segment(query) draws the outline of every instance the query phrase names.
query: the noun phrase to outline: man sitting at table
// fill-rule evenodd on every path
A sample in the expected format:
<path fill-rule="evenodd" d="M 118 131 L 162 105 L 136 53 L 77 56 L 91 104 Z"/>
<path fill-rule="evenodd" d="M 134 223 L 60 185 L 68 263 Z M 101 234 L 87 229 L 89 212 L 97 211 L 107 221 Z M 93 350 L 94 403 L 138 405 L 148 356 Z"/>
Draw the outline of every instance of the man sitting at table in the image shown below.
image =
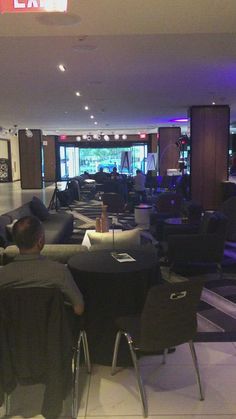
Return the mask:
<path fill-rule="evenodd" d="M 84 310 L 84 306 L 83 297 L 80 291 L 76 285 L 69 270 L 62 264 L 45 258 L 40 253 L 44 246 L 45 242 L 45 236 L 43 227 L 39 219 L 33 216 L 25 216 L 17 221 L 12 228 L 13 239 L 19 250 L 20 254 L 16 257 L 14 261 L 5 266 L 1 270 L 0 287 L 14 287 L 19 288 L 42 287 L 50 288 L 55 287 L 59 288 L 65 296 L 65 300 L 73 306 L 74 313 L 78 315 L 82 314 Z"/>

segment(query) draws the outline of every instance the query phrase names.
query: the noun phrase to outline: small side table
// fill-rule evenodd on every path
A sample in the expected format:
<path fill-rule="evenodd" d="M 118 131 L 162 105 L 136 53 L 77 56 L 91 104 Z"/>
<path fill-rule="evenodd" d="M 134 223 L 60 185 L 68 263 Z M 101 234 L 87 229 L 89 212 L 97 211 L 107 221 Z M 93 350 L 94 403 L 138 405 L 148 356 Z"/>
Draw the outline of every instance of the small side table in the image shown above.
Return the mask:
<path fill-rule="evenodd" d="M 140 229 L 147 230 L 149 229 L 150 225 L 150 215 L 152 210 L 152 206 L 147 204 L 140 204 L 136 206 L 135 205 L 135 209 L 134 213 L 135 217 L 135 221 Z"/>

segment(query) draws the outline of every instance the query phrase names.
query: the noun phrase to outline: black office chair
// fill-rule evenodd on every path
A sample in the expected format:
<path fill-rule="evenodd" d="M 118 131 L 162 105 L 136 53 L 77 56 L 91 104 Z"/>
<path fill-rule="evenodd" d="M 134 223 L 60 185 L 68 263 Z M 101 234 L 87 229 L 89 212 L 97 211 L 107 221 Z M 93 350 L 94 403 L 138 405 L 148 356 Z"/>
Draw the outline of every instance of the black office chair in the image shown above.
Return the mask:
<path fill-rule="evenodd" d="M 200 400 L 204 400 L 196 354 L 193 341 L 197 328 L 197 324 L 196 313 L 200 298 L 203 285 L 202 281 L 187 281 L 180 283 L 164 284 L 151 288 L 148 293 L 141 317 L 124 317 L 117 319 L 117 325 L 119 329 L 117 333 L 116 338 L 113 355 L 112 370 L 113 375 L 116 369 L 117 358 L 120 340 L 122 335 L 126 337 L 135 371 L 143 410 L 143 416 L 147 418 L 148 412 L 147 401 L 137 359 L 137 356 L 152 354 L 163 350 L 163 363 L 165 363 L 168 348 L 188 342 L 190 347 L 192 357 L 197 376 L 197 380 L 199 388 Z"/>
<path fill-rule="evenodd" d="M 78 395 L 79 363 L 81 344 L 83 345 L 84 355 L 88 373 L 91 371 L 90 361 L 86 334 L 84 330 L 80 331 L 78 339 L 73 339 L 72 330 L 69 323 L 61 291 L 55 288 L 34 288 L 6 288 L 0 290 L 0 404 L 6 403 L 6 415 L 9 415 L 10 401 L 10 395 L 17 384 L 30 384 L 45 383 L 45 389 L 42 407 L 42 415 L 48 418 L 53 418 L 59 416 L 62 408 L 63 402 L 72 387 L 72 417 L 76 419 L 78 410 Z"/>
<path fill-rule="evenodd" d="M 124 212 L 125 208 L 125 201 L 122 195 L 121 195 L 117 193 L 110 192 L 108 193 L 104 193 L 102 197 L 102 199 L 103 205 L 107 205 L 107 211 L 109 212 L 118 214 Z"/>

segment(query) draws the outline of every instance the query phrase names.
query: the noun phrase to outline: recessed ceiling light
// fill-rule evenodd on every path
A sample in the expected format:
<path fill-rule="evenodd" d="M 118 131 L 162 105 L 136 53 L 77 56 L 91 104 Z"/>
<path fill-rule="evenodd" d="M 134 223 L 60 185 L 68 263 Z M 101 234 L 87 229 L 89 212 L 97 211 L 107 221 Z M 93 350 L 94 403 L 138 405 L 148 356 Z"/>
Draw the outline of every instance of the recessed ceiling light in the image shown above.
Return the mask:
<path fill-rule="evenodd" d="M 125 140 L 127 139 L 127 135 L 125 133 L 123 136 L 122 134 L 122 139 Z"/>
<path fill-rule="evenodd" d="M 115 134 L 114 138 L 116 139 L 114 140 L 119 140 L 119 134 Z"/>
<path fill-rule="evenodd" d="M 61 72 L 65 72 L 66 71 L 66 67 L 62 64 L 60 64 L 59 63 L 58 68 Z"/>
<path fill-rule="evenodd" d="M 90 115 L 90 118 L 93 119 L 94 119 L 94 115 Z"/>
<path fill-rule="evenodd" d="M 96 125 L 99 123 L 96 121 L 93 123 Z"/>
<path fill-rule="evenodd" d="M 81 136 L 77 136 L 76 139 L 76 141 L 80 142 L 81 140 Z"/>
<path fill-rule="evenodd" d="M 217 103 L 213 101 L 212 104 L 213 105 L 215 105 Z"/>
<path fill-rule="evenodd" d="M 81 95 L 79 91 L 77 91 L 75 92 L 76 96 L 80 97 Z"/>
<path fill-rule="evenodd" d="M 85 105 L 87 106 L 84 106 L 85 111 L 86 110 L 89 110 L 89 106 Z"/>
<path fill-rule="evenodd" d="M 87 138 L 87 134 L 86 136 L 85 134 L 81 137 L 86 140 Z"/>

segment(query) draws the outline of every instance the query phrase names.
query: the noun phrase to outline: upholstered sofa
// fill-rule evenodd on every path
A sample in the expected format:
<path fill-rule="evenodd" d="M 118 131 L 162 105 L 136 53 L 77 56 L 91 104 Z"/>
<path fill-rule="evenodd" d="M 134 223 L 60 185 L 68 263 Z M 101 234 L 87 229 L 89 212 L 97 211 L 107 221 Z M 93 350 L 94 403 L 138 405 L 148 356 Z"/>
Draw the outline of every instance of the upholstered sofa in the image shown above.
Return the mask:
<path fill-rule="evenodd" d="M 18 208 L 15 209 L 4 214 L 0 215 L 0 246 L 5 247 L 12 243 L 11 230 L 11 226 L 14 221 L 19 219 L 25 216 L 32 215 L 37 216 L 41 221 L 44 227 L 45 231 L 45 240 L 46 244 L 56 244 L 63 243 L 69 238 L 73 231 L 73 215 L 68 213 L 63 212 L 49 212 L 40 199 L 33 197 L 32 200 Z"/>

